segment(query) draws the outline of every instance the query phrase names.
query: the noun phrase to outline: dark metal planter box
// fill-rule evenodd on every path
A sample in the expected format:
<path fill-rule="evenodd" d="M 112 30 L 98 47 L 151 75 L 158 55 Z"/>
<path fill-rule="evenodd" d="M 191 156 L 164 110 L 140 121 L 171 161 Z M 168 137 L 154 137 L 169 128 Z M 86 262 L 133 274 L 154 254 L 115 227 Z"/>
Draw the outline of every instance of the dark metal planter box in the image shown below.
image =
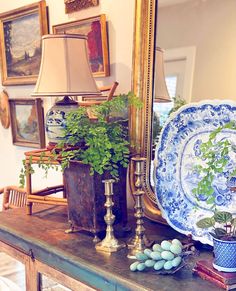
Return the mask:
<path fill-rule="evenodd" d="M 108 173 L 101 175 L 95 173 L 92 177 L 90 174 L 90 166 L 77 161 L 72 161 L 64 173 L 64 178 L 68 202 L 68 216 L 73 230 L 83 230 L 88 231 L 96 235 L 107 228 L 104 221 L 105 209 L 104 205 L 105 201 L 104 188 L 104 183 L 101 181 L 110 177 Z M 113 190 L 114 194 L 113 199 L 114 203 L 113 212 L 116 217 L 115 225 L 118 223 L 125 227 L 127 221 L 127 211 L 126 188 L 126 177 L 127 169 L 119 169 L 119 181 L 114 184 Z"/>

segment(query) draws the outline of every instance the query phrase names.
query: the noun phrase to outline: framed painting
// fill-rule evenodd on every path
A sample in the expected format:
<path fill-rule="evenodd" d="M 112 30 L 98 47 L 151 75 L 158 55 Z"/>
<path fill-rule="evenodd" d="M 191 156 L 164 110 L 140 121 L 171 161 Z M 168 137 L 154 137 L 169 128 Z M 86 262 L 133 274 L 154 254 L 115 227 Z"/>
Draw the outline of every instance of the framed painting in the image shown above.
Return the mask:
<path fill-rule="evenodd" d="M 98 0 L 64 0 L 65 6 L 65 11 L 66 13 L 70 13 L 87 8 L 91 7 L 96 6 L 100 3 L 99 2 Z"/>
<path fill-rule="evenodd" d="M 37 98 L 35 99 L 9 99 L 10 106 L 10 110 L 11 124 L 13 144 L 15 145 L 22 146 L 38 148 L 45 148 L 45 139 L 44 120 L 44 116 L 42 103 L 42 99 Z"/>
<path fill-rule="evenodd" d="M 10 117 L 9 100 L 8 94 L 4 89 L 0 94 L 0 119 L 2 126 L 6 129 L 8 129 L 10 125 Z"/>
<path fill-rule="evenodd" d="M 81 34 L 86 35 L 88 39 L 87 38 L 88 55 L 91 68 L 94 77 L 102 77 L 109 76 L 110 72 L 109 67 L 108 44 L 107 36 L 106 23 L 106 18 L 105 14 L 103 14 L 98 16 L 66 23 L 53 26 L 53 33 L 60 34 Z"/>
<path fill-rule="evenodd" d="M 0 47 L 1 55 L 2 83 L 4 85 L 35 84 L 36 82 L 40 66 L 41 56 L 41 36 L 48 33 L 47 14 L 45 1 L 41 1 L 36 3 L 29 5 L 4 13 L 0 14 L 0 37 L 1 43 Z"/>

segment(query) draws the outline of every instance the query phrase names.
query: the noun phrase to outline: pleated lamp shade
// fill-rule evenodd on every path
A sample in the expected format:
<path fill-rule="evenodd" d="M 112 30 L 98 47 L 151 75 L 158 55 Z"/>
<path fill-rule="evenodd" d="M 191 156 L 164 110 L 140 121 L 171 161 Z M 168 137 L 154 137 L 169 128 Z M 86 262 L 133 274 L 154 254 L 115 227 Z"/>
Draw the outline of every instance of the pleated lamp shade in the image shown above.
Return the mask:
<path fill-rule="evenodd" d="M 88 59 L 87 50 L 87 36 L 71 34 L 65 34 L 57 35 L 46 35 L 42 37 L 42 54 L 40 70 L 36 85 L 32 94 L 32 96 L 71 96 L 96 95 L 100 93 L 93 78 Z"/>
<path fill-rule="evenodd" d="M 155 59 L 156 57 L 155 64 L 155 73 L 154 92 L 154 102 L 159 102 L 161 103 L 170 102 L 172 101 L 169 95 L 166 84 L 165 80 L 164 67 L 163 55 L 163 51 L 161 48 L 157 47 L 155 53 Z"/>

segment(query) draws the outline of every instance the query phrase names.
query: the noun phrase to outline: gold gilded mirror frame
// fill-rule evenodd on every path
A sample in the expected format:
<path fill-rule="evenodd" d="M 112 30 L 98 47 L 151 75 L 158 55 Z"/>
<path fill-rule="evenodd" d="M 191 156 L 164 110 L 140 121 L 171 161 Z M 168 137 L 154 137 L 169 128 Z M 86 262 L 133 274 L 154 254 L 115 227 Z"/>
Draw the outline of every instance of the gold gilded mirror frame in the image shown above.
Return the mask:
<path fill-rule="evenodd" d="M 133 92 L 143 101 L 143 106 L 141 110 L 131 109 L 130 114 L 130 130 L 131 144 L 133 145 L 132 154 L 141 156 L 147 158 L 147 162 L 145 166 L 144 183 L 144 188 L 145 194 L 143 198 L 145 216 L 154 221 L 165 223 L 158 208 L 154 192 L 150 184 L 150 166 L 152 131 L 152 106 L 153 84 L 155 36 L 155 22 L 157 6 L 157 0 L 135 0 L 135 6 L 134 42 L 133 47 L 133 65 L 132 88 Z M 131 182 L 134 175 L 134 170 L 131 164 L 130 177 Z M 131 191 L 134 191 L 134 185 L 130 182 Z"/>

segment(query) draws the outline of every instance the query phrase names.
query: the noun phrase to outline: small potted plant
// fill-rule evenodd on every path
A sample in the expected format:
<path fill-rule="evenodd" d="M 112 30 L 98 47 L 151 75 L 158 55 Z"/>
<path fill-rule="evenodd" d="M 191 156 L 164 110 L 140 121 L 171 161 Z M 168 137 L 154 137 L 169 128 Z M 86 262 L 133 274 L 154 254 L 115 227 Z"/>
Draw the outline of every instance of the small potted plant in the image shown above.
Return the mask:
<path fill-rule="evenodd" d="M 236 186 L 235 181 L 236 171 L 235 167 L 236 149 L 234 142 L 224 136 L 219 135 L 225 130 L 228 131 L 232 131 L 236 130 L 236 124 L 233 122 L 229 122 L 210 133 L 209 138 L 206 142 L 200 144 L 195 150 L 199 150 L 199 159 L 203 162 L 195 167 L 198 173 L 201 178 L 198 183 L 196 188 L 193 189 L 193 193 L 197 200 L 205 202 L 213 214 L 212 216 L 203 218 L 197 222 L 197 227 L 204 229 L 210 229 L 210 233 L 213 238 L 213 242 L 215 258 L 213 265 L 218 271 L 232 272 L 236 272 L 236 218 L 233 217 L 233 211 L 226 211 L 232 201 Z"/>
<path fill-rule="evenodd" d="M 213 236 L 214 254 L 215 256 L 213 265 L 217 270 L 227 272 L 236 272 L 236 219 L 230 212 L 222 211 L 217 211 L 210 217 L 206 217 L 202 219 L 197 222 L 197 227 L 206 229 L 211 228 L 210 234 Z"/>
<path fill-rule="evenodd" d="M 104 190 L 102 180 L 110 178 L 116 179 L 118 182 L 114 184 L 114 202 L 115 200 L 114 212 L 116 216 L 116 221 L 126 223 L 127 219 L 126 198 L 126 172 L 129 162 L 128 117 L 127 111 L 129 104 L 138 107 L 143 105 L 134 94 L 130 93 L 114 97 L 113 99 L 91 107 L 80 107 L 78 109 L 67 114 L 65 125 L 64 134 L 60 143 L 52 150 L 50 159 L 59 161 L 64 174 L 64 182 L 68 199 L 69 213 L 69 217 L 72 229 L 83 229 L 96 234 L 100 231 L 105 229 L 104 217 L 105 213 L 104 204 L 105 203 Z M 47 172 L 49 168 L 55 168 L 55 163 L 49 163 L 45 164 L 39 161 L 38 165 Z M 23 184 L 27 168 L 23 168 L 20 177 L 21 184 Z M 29 171 L 34 172 L 32 165 Z M 45 153 L 43 152 L 41 157 L 43 158 Z M 93 119 L 89 118 L 92 113 Z"/>

